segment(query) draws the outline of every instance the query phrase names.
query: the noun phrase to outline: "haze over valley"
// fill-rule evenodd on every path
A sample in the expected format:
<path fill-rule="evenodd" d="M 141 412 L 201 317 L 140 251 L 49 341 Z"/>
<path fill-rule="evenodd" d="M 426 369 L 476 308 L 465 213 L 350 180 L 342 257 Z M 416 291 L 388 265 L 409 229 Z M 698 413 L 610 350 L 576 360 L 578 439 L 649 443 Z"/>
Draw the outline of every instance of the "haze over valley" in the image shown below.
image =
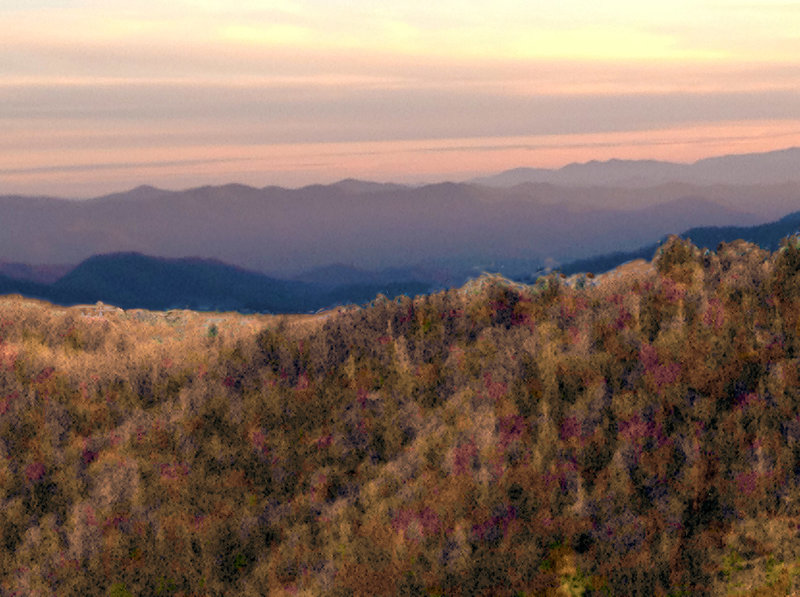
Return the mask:
<path fill-rule="evenodd" d="M 537 271 L 617 251 L 631 251 L 698 226 L 753 226 L 773 221 L 800 208 L 799 149 L 790 149 L 762 154 L 719 157 L 687 166 L 666 163 L 614 161 L 576 164 L 557 170 L 518 169 L 478 181 L 412 186 L 351 180 L 294 189 L 276 187 L 256 188 L 234 184 L 170 191 L 142 185 L 130 191 L 84 200 L 0 196 L 3 232 L 0 241 L 5 276 L 52 283 L 82 261 L 103 254 L 138 253 L 153 258 L 215 260 L 269 277 L 273 285 L 312 284 L 302 299 L 295 293 L 296 311 L 322 307 L 336 298 L 324 289 L 361 286 L 354 295 L 342 290 L 338 300 L 368 300 L 364 293 L 390 288 L 423 290 L 457 286 L 485 271 L 500 272 L 509 277 L 530 278 Z M 252 297 L 246 304 L 290 308 L 293 300 L 253 302 Z M 719 184 L 721 173 L 736 171 L 738 184 Z"/>

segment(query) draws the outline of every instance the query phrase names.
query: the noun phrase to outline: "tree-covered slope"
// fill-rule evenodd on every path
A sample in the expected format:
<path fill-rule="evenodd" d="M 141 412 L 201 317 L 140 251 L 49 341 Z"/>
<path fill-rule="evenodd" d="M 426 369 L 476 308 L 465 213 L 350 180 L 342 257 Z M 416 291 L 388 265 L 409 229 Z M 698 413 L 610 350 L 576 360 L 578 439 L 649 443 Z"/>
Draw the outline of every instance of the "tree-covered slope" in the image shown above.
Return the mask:
<path fill-rule="evenodd" d="M 795 237 L 773 254 L 739 241 L 707 253 L 676 237 L 663 246 L 652 265 L 628 267 L 573 288 L 550 276 L 529 287 L 486 276 L 458 290 L 310 316 L 252 317 L 51 307 L 14 298 L 0 301 L 0 588 L 8 594 L 187 595 L 325 594 L 566 595 L 788 594 L 799 588 L 800 454 L 800 250 Z"/>

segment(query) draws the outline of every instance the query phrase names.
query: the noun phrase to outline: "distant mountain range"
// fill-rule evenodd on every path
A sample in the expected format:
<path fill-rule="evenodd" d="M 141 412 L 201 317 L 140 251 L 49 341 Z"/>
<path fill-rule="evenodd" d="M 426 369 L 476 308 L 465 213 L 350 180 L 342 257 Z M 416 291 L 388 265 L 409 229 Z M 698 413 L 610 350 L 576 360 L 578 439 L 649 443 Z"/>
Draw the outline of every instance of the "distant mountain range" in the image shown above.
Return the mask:
<path fill-rule="evenodd" d="M 577 164 L 570 164 L 559 169 L 517 168 L 495 175 L 473 179 L 475 183 L 491 186 L 510 187 L 525 183 L 541 183 L 574 186 L 649 187 L 669 183 L 681 182 L 694 185 L 740 185 L 777 184 L 793 182 L 800 182 L 800 148 L 790 148 L 782 150 L 755 154 L 732 155 L 703 159 L 691 164 L 686 164 L 649 160 L 625 160 L 593 161 Z"/>
<path fill-rule="evenodd" d="M 772 235 L 776 219 L 800 209 L 800 148 L 774 152 L 712 158 L 687 165 L 650 161 L 612 161 L 570 165 L 558 170 L 520 169 L 466 183 L 444 183 L 414 187 L 352 180 L 291 190 L 278 187 L 255 188 L 236 184 L 170 191 L 143 185 L 129 191 L 81 201 L 42 197 L 0 196 L 0 293 L 5 288 L 63 303 L 102 301 L 121 305 L 185 306 L 264 311 L 308 311 L 335 303 L 369 301 L 377 292 L 403 294 L 456 286 L 486 270 L 515 279 L 527 279 L 545 267 L 594 270 L 635 254 L 650 258 L 654 240 L 682 230 L 704 235 L 755 234 L 753 226 L 767 226 L 763 235 Z"/>
<path fill-rule="evenodd" d="M 51 284 L 71 271 L 76 266 L 63 264 L 55 265 L 33 265 L 24 263 L 0 262 L 0 275 L 11 278 L 30 281 L 45 284 Z"/>
<path fill-rule="evenodd" d="M 413 296 L 427 293 L 446 286 L 460 286 L 471 276 L 467 272 L 456 282 L 443 284 L 434 271 L 417 268 L 366 271 L 343 264 L 337 264 L 308 271 L 292 279 L 278 279 L 213 260 L 193 258 L 173 259 L 151 257 L 136 253 L 118 253 L 91 257 L 73 268 L 57 267 L 68 270 L 54 282 L 41 282 L 41 269 L 23 264 L 0 264 L 0 294 L 16 293 L 64 305 L 89 304 L 100 301 L 127 309 L 142 308 L 157 310 L 180 308 L 221 311 L 303 313 L 344 304 L 365 304 L 380 293 L 392 298 L 402 294 Z M 715 249 L 719 243 L 742 239 L 770 250 L 776 250 L 781 239 L 800 230 L 800 210 L 771 223 L 748 227 L 696 227 L 683 232 L 680 236 L 691 239 L 696 246 Z M 563 264 L 556 269 L 567 275 L 583 272 L 603 273 L 634 259 L 651 260 L 661 242 L 654 242 L 629 252 L 616 252 Z M 537 274 L 506 276 L 529 284 L 535 281 Z M 51 275 L 57 268 L 44 271 Z"/>
<path fill-rule="evenodd" d="M 563 262 L 617 249 L 630 250 L 663 235 L 698 225 L 751 225 L 765 222 L 800 208 L 800 183 L 767 187 L 734 187 L 702 188 L 678 184 L 649 189 L 581 189 L 540 185 L 524 185 L 508 189 L 452 182 L 415 188 L 351 182 L 293 190 L 274 188 L 257 189 L 240 185 L 204 187 L 177 192 L 141 187 L 128 192 L 85 201 L 8 196 L 0 197 L 0 260 L 28 264 L 78 263 L 94 255 L 118 252 L 133 252 L 170 258 L 195 257 L 214 259 L 273 276 L 288 277 L 339 262 L 364 270 L 418 267 L 461 272 L 488 267 L 533 269 L 550 261 Z"/>

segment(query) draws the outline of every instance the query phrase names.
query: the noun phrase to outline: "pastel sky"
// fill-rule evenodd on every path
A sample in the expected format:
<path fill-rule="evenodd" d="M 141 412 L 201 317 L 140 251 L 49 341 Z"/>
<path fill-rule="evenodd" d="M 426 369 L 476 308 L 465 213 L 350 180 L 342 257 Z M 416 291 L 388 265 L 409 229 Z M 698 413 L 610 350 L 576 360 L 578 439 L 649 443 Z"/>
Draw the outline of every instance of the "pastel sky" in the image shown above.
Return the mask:
<path fill-rule="evenodd" d="M 650 158 L 689 161 L 712 155 L 761 151 L 800 145 L 800 2 L 733 0 L 603 0 L 492 0 L 262 0 L 0 0 L 0 192 L 85 197 L 147 184 L 171 189 L 230 182 L 295 186 L 350 177 L 399 182 L 457 180 L 519 166 L 553 167 L 587 159 Z"/>

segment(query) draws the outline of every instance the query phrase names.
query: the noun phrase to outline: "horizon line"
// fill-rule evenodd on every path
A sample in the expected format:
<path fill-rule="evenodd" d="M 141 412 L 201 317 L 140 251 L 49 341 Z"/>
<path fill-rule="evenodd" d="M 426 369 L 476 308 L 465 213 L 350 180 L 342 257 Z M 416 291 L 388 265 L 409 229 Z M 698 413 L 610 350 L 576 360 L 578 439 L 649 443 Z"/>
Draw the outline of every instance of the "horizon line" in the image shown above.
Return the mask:
<path fill-rule="evenodd" d="M 482 173 L 475 173 L 468 178 L 459 180 L 451 179 L 430 180 L 422 182 L 400 182 L 393 180 L 379 180 L 349 176 L 329 182 L 320 181 L 295 185 L 276 184 L 256 185 L 233 180 L 212 184 L 202 184 L 195 186 L 168 187 L 158 186 L 147 182 L 118 190 L 90 196 L 59 196 L 48 194 L 37 194 L 5 193 L 0 196 L 77 201 L 87 201 L 128 194 L 141 189 L 170 193 L 181 193 L 206 188 L 220 188 L 230 186 L 240 186 L 255 190 L 280 189 L 290 191 L 298 191 L 314 187 L 328 187 L 352 182 L 385 186 L 397 186 L 411 188 L 419 188 L 444 184 L 481 184 L 480 180 L 508 173 L 529 170 L 536 170 L 542 172 L 557 172 L 571 166 L 583 166 L 593 164 L 626 163 L 656 163 L 683 166 L 692 166 L 704 161 L 742 156 L 760 156 L 795 151 L 800 151 L 800 145 L 792 145 L 767 151 L 716 154 L 686 162 L 650 158 L 636 159 L 612 157 L 604 160 L 595 159 L 568 162 L 558 167 L 520 166 Z M 249 158 L 221 158 L 217 159 L 168 160 L 161 162 L 150 162 L 108 163 L 28 168 L 0 169 L 0 175 L 66 172 L 119 169 L 132 169 L 146 167 L 169 167 L 177 165 L 197 165 L 249 161 Z"/>

